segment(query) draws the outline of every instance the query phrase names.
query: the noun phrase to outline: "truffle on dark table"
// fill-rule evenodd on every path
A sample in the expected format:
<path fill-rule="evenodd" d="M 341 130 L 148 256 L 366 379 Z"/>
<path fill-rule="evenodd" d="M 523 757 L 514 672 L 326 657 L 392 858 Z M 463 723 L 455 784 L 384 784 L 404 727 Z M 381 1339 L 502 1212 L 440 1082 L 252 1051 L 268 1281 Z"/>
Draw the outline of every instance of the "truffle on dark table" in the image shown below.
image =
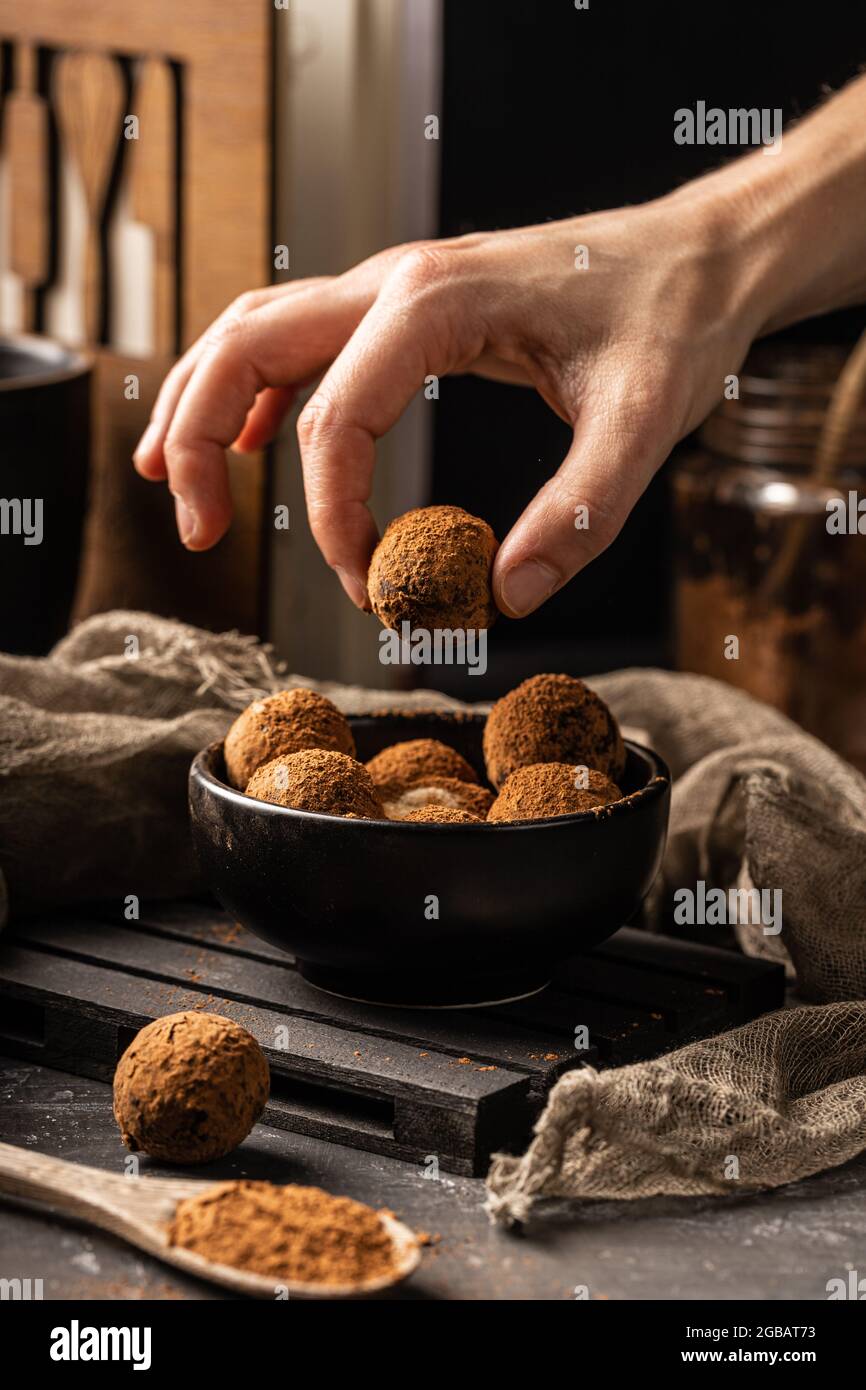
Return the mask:
<path fill-rule="evenodd" d="M 486 721 L 483 738 L 484 755 L 489 778 L 494 786 L 500 787 L 515 769 L 537 763 L 556 762 L 582 765 L 599 770 L 615 781 L 622 775 L 625 765 L 625 749 L 616 719 L 602 699 L 579 679 L 566 675 L 543 674 L 529 678 L 494 704 Z"/>
<path fill-rule="evenodd" d="M 488 523 L 455 506 L 435 506 L 413 510 L 390 522 L 374 553 L 368 571 L 368 592 L 373 609 L 385 627 L 399 631 L 404 621 L 414 629 L 484 630 L 491 626 L 497 614 L 491 590 L 490 575 L 498 543 Z"/>
<path fill-rule="evenodd" d="M 191 1011 L 168 1015 L 149 1024 L 138 1033 L 119 1061 L 114 1077 L 114 1113 L 125 1145 L 133 1152 L 141 1150 L 160 1160 L 180 1164 L 201 1164 L 227 1155 L 244 1140 L 263 1111 L 269 1092 L 269 1069 L 262 1050 L 251 1034 L 237 1023 L 222 1016 Z"/>

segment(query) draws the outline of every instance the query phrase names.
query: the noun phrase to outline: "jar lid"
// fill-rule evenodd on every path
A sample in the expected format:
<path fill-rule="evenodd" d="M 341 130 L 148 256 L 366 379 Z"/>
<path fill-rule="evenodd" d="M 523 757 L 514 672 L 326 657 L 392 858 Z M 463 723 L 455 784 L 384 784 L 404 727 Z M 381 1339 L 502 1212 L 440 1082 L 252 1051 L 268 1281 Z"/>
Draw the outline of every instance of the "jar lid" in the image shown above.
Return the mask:
<path fill-rule="evenodd" d="M 738 377 L 739 398 L 723 401 L 702 426 L 698 437 L 712 452 L 745 463 L 807 469 L 812 467 L 832 395 L 849 353 L 843 346 L 761 343 L 751 351 Z M 866 403 L 865 399 L 851 427 L 843 460 L 850 467 L 866 467 Z"/>

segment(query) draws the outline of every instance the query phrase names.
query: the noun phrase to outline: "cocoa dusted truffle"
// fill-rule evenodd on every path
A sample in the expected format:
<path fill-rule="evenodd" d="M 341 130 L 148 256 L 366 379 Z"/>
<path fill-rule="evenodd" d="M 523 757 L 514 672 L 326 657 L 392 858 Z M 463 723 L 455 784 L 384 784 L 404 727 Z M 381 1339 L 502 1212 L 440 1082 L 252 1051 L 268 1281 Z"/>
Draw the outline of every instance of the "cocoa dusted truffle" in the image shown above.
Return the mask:
<path fill-rule="evenodd" d="M 168 1015 L 149 1024 L 138 1033 L 119 1061 L 114 1077 L 114 1113 L 124 1144 L 132 1153 L 141 1150 L 160 1160 L 181 1164 L 200 1164 L 227 1155 L 244 1140 L 263 1111 L 269 1092 L 269 1067 L 257 1042 L 247 1030 L 226 1017 L 190 1011 Z"/>
<path fill-rule="evenodd" d="M 385 819 L 385 813 L 371 778 L 365 767 L 354 759 L 340 752 L 311 749 L 276 758 L 256 771 L 246 787 L 246 794 L 257 799 L 296 809 L 354 818 Z"/>
<path fill-rule="evenodd" d="M 622 794 L 618 786 L 602 773 L 584 766 L 545 762 L 519 768 L 509 776 L 488 813 L 488 822 L 503 822 L 545 819 L 589 811 L 621 799 Z"/>
<path fill-rule="evenodd" d="M 542 674 L 529 678 L 493 705 L 486 722 L 483 739 L 484 754 L 488 775 L 494 786 L 500 787 L 515 769 L 537 763 L 556 762 L 583 765 L 596 769 L 615 780 L 621 776 L 625 765 L 625 750 L 616 719 L 601 698 L 580 680 L 567 675 Z"/>
<path fill-rule="evenodd" d="M 454 749 L 436 739 L 422 738 L 398 743 L 387 747 L 367 762 L 366 767 L 383 799 L 388 799 L 409 787 L 422 782 L 431 776 L 452 777 L 471 784 L 478 784 L 478 777 L 471 765 Z"/>
<path fill-rule="evenodd" d="M 402 820 L 409 822 L 420 822 L 438 824 L 483 824 L 482 818 L 467 811 L 454 807 L 438 805 L 426 805 L 408 813 Z"/>
<path fill-rule="evenodd" d="M 492 793 L 483 787 L 465 782 L 457 778 L 431 775 L 420 782 L 402 790 L 384 802 L 385 812 L 389 819 L 404 820 L 411 811 L 431 805 L 436 805 L 463 810 L 484 820 L 494 799 Z"/>
<path fill-rule="evenodd" d="M 374 553 L 368 571 L 368 590 L 372 606 L 384 627 L 400 631 L 402 622 L 408 622 L 412 628 L 480 630 L 490 628 L 497 614 L 491 591 L 490 574 L 498 543 L 488 523 L 455 506 L 435 506 L 413 510 L 390 522 Z"/>
<path fill-rule="evenodd" d="M 254 702 L 238 716 L 225 738 L 224 753 L 227 773 L 234 786 L 243 789 L 259 767 L 279 756 L 315 748 L 334 750 L 354 757 L 356 750 L 353 735 L 346 719 L 333 703 L 320 693 L 297 687 Z"/>

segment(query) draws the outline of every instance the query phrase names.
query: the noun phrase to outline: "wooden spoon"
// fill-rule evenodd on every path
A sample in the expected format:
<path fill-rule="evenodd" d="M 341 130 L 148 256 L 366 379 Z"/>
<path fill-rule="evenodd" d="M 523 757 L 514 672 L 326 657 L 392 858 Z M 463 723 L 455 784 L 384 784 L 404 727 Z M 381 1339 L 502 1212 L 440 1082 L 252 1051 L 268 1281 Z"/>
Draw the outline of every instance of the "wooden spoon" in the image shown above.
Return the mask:
<path fill-rule="evenodd" d="M 84 190 L 88 216 L 84 279 L 84 294 L 86 339 L 95 344 L 100 338 L 102 287 L 100 232 L 109 182 L 122 133 L 121 127 L 125 98 L 125 83 L 119 64 L 108 55 L 86 52 L 70 52 L 59 55 L 54 80 L 56 112 L 65 150 L 77 168 Z"/>
<path fill-rule="evenodd" d="M 11 189 L 10 268 L 22 284 L 21 328 L 27 333 L 36 327 L 36 290 L 47 282 L 50 269 L 48 162 L 49 156 L 48 105 L 38 93 L 36 53 L 32 45 L 22 42 L 15 50 L 15 87 L 7 99 L 7 142 Z"/>
<path fill-rule="evenodd" d="M 255 1297 L 275 1299 L 277 1288 L 286 1290 L 290 1298 L 347 1298 L 373 1294 L 394 1286 L 409 1276 L 419 1264 L 420 1252 L 417 1240 L 409 1228 L 384 1212 L 379 1216 L 394 1246 L 394 1273 L 353 1285 L 326 1285 L 284 1281 L 211 1262 L 199 1254 L 168 1244 L 168 1228 L 178 1201 L 200 1195 L 214 1186 L 213 1182 L 123 1177 L 0 1143 L 0 1193 L 49 1203 L 54 1209 L 108 1231 L 169 1264 L 234 1291 Z"/>

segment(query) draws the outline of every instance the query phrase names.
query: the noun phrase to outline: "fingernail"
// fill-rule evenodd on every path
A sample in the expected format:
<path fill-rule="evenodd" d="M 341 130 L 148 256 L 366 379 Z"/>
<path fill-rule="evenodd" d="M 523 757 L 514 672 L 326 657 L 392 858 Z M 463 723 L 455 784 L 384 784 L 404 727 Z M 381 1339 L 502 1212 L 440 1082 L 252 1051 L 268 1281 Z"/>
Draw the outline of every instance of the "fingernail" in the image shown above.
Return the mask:
<path fill-rule="evenodd" d="M 197 524 L 196 516 L 179 495 L 175 494 L 175 505 L 177 529 L 182 543 L 187 546 L 194 540 Z"/>
<path fill-rule="evenodd" d="M 155 422 L 150 422 L 143 433 L 133 453 L 133 459 L 137 461 L 139 457 L 147 452 L 156 445 L 160 437 L 160 431 Z"/>
<path fill-rule="evenodd" d="M 554 592 L 558 585 L 559 579 L 552 569 L 540 561 L 530 560 L 518 565 L 506 572 L 501 584 L 501 593 L 503 602 L 507 610 L 516 617 L 524 616 L 532 611 Z"/>
<path fill-rule="evenodd" d="M 366 589 L 366 585 L 341 566 L 335 565 L 334 568 L 346 593 L 354 604 L 359 608 L 365 611 L 369 611 L 369 602 Z"/>

